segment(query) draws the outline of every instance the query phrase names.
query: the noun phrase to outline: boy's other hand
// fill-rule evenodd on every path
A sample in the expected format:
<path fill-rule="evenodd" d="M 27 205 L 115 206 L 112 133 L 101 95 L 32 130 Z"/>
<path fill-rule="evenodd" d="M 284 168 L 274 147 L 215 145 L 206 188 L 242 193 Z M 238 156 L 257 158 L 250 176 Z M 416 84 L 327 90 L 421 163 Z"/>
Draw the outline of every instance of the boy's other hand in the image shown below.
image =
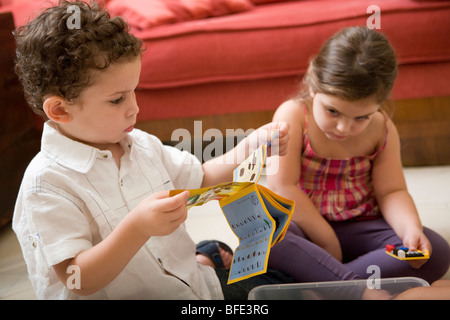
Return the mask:
<path fill-rule="evenodd" d="M 287 153 L 288 149 L 289 134 L 290 128 L 289 124 L 286 122 L 279 121 L 277 122 L 272 122 L 262 126 L 249 135 L 248 140 L 251 150 L 256 149 L 260 146 L 269 142 L 270 140 L 270 145 L 268 149 L 268 155 L 272 156 L 276 155 L 283 156 Z M 278 130 L 278 134 L 274 136 L 275 130 Z"/>
<path fill-rule="evenodd" d="M 141 233 L 149 237 L 154 236 L 163 236 L 168 235 L 175 231 L 187 218 L 187 210 L 186 206 L 189 195 L 189 191 L 183 192 L 172 197 L 169 197 L 169 191 L 160 191 L 150 195 L 140 202 L 137 207 L 131 212 L 136 215 L 136 230 Z"/>

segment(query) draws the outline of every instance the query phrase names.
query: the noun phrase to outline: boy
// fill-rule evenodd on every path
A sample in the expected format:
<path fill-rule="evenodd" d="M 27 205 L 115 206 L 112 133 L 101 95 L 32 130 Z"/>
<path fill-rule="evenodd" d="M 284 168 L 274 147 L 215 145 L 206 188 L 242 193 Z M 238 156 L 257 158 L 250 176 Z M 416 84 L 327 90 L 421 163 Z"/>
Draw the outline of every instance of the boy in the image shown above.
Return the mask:
<path fill-rule="evenodd" d="M 170 198 L 167 190 L 196 188 L 231 180 L 235 165 L 211 161 L 201 165 L 193 155 L 162 145 L 157 138 L 134 128 L 138 111 L 134 92 L 138 84 L 141 66 L 141 41 L 128 33 L 128 26 L 120 17 L 110 18 L 107 12 L 84 3 L 63 1 L 57 6 L 47 9 L 27 25 L 18 29 L 15 33 L 17 44 L 17 72 L 24 87 L 25 95 L 33 110 L 48 120 L 44 126 L 41 151 L 30 164 L 24 176 L 15 209 L 13 227 L 19 239 L 33 286 L 39 299 L 71 299 L 83 297 L 98 299 L 220 299 L 224 297 L 219 279 L 213 269 L 196 262 L 194 244 L 188 235 L 183 224 L 187 216 L 186 206 L 188 191 Z M 251 134 L 226 155 L 227 159 L 249 154 L 259 135 L 269 137 L 276 126 L 270 123 Z M 80 8 L 81 28 L 68 28 L 67 20 L 73 14 L 69 7 L 75 5 Z M 285 153 L 288 137 L 288 127 L 284 124 L 279 127 L 279 155 Z"/>

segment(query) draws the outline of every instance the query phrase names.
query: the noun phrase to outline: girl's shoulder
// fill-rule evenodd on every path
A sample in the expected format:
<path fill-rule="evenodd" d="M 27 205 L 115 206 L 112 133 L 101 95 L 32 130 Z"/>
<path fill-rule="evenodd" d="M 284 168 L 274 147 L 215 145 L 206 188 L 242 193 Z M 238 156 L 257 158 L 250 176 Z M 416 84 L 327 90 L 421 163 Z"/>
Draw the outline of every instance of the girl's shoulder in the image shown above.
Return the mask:
<path fill-rule="evenodd" d="M 304 111 L 304 104 L 298 100 L 294 99 L 291 99 L 284 102 L 280 105 L 276 111 L 276 113 L 280 113 L 290 115 L 294 114 L 303 115 Z"/>
<path fill-rule="evenodd" d="M 275 112 L 274 117 L 274 121 L 280 120 L 288 122 L 292 126 L 296 127 L 298 126 L 303 127 L 305 120 L 306 115 L 305 114 L 306 111 L 303 103 L 295 99 L 291 99 L 284 102 L 279 106 Z"/>
<path fill-rule="evenodd" d="M 367 139 L 372 141 L 371 145 L 374 145 L 375 153 L 371 156 L 374 157 L 381 153 L 386 147 L 390 141 L 398 139 L 398 134 L 395 125 L 389 117 L 384 111 L 380 111 L 375 114 L 373 119 L 368 127 L 366 131 Z"/>

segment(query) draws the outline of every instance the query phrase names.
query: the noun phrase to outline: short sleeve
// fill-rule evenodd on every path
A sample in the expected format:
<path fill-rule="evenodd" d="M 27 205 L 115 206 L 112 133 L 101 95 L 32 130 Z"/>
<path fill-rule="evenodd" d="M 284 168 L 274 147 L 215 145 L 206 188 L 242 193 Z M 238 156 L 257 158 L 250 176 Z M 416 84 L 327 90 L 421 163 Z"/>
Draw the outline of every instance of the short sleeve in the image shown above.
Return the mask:
<path fill-rule="evenodd" d="M 201 162 L 193 155 L 186 151 L 181 151 L 174 147 L 168 146 L 164 146 L 164 164 L 176 189 L 194 189 L 200 187 L 203 179 L 203 172 Z"/>
<path fill-rule="evenodd" d="M 92 247 L 92 238 L 88 221 L 80 208 L 82 204 L 77 198 L 61 189 L 55 189 L 42 192 L 36 192 L 25 194 L 25 200 L 26 206 L 23 207 L 24 213 L 30 223 L 30 235 L 21 235 L 24 237 L 35 237 L 33 245 L 40 251 L 43 259 L 48 266 L 53 266 L 67 259 L 75 257 L 79 253 Z"/>

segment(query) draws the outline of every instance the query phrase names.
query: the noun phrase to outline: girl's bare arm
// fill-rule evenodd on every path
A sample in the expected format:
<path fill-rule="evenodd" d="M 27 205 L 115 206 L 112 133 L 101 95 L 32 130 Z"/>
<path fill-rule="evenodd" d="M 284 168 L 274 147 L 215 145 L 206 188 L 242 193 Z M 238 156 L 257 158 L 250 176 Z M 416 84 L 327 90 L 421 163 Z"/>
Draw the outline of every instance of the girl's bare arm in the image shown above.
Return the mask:
<path fill-rule="evenodd" d="M 301 160 L 303 127 L 304 117 L 302 108 L 294 101 L 291 100 L 284 103 L 279 107 L 274 116 L 274 121 L 285 121 L 289 123 L 291 129 L 290 134 L 289 148 L 287 154 L 283 157 L 275 157 L 269 161 L 278 161 L 278 173 L 267 177 L 269 188 L 285 197 L 295 201 L 296 205 L 294 214 L 292 220 L 303 230 L 310 240 L 324 249 L 338 260 L 342 260 L 342 254 L 339 242 L 334 231 L 309 198 L 298 186 L 301 170 Z"/>

